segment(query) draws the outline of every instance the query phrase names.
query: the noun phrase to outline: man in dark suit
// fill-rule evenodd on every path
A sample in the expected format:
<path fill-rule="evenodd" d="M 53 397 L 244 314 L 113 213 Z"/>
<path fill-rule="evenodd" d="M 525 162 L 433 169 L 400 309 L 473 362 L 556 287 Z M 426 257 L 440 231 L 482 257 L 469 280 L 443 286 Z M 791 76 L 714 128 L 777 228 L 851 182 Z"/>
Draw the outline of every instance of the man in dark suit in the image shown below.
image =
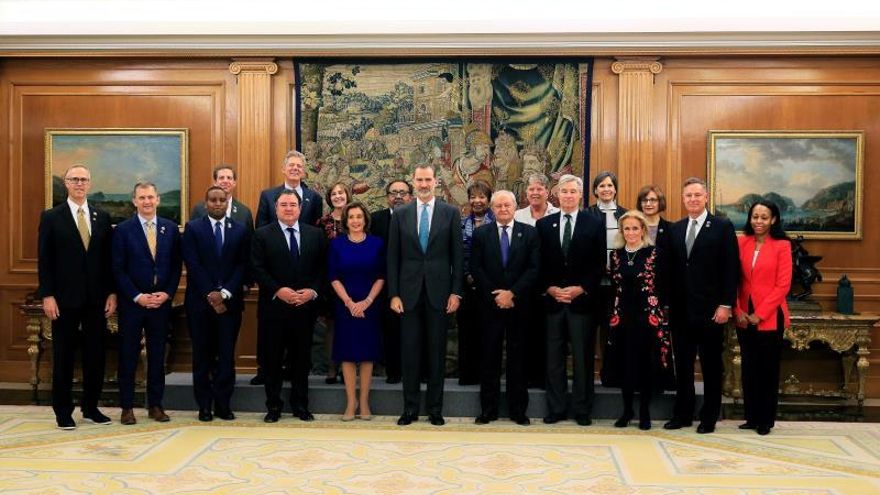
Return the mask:
<path fill-rule="evenodd" d="M 42 213 L 40 221 L 38 239 L 39 294 L 42 298 L 43 310 L 52 323 L 53 369 L 52 376 L 52 403 L 58 428 L 68 430 L 77 427 L 71 415 L 74 408 L 71 393 L 76 347 L 82 348 L 83 396 L 81 407 L 83 418 L 99 424 L 110 424 L 111 420 L 97 409 L 104 381 L 106 319 L 115 312 L 117 303 L 110 264 L 111 226 L 108 214 L 87 203 L 87 194 L 90 188 L 90 171 L 83 165 L 74 165 L 65 172 L 64 181 L 69 196 L 65 202 Z"/>
<path fill-rule="evenodd" d="M 392 384 L 400 383 L 401 379 L 400 348 L 400 316 L 389 309 L 389 304 L 384 304 L 383 309 L 383 349 L 386 378 L 386 382 Z M 383 240 L 383 244 L 387 249 L 388 239 L 388 234 L 394 209 L 408 203 L 412 200 L 412 186 L 404 180 L 397 180 L 387 184 L 385 188 L 388 208 L 377 211 L 371 214 L 370 230 L 372 234 L 379 237 Z M 383 286 L 382 301 L 387 299 L 387 288 Z"/>
<path fill-rule="evenodd" d="M 488 424 L 498 418 L 503 341 L 507 338 L 507 360 L 506 387 L 509 418 L 519 425 L 527 425 L 531 422 L 526 415 L 528 396 L 525 367 L 529 309 L 526 304 L 537 283 L 539 275 L 540 247 L 537 231 L 534 227 L 513 220 L 516 207 L 515 195 L 506 189 L 493 193 L 491 205 L 495 220 L 476 229 L 473 234 L 470 269 L 477 286 L 478 303 L 482 313 L 481 343 L 482 353 L 480 398 L 482 413 L 475 419 L 475 424 Z"/>
<path fill-rule="evenodd" d="M 280 193 L 285 190 L 295 190 L 303 202 L 300 209 L 299 221 L 309 225 L 316 225 L 323 214 L 323 200 L 318 193 L 308 188 L 301 180 L 305 177 L 306 169 L 305 157 L 300 151 L 292 150 L 286 154 L 282 168 L 285 179 L 284 183 L 272 188 L 266 189 L 261 192 L 256 219 L 256 227 L 258 228 L 277 221 L 275 200 Z"/>
<path fill-rule="evenodd" d="M 541 243 L 541 289 L 544 293 L 544 303 L 547 316 L 547 349 L 546 392 L 548 411 L 544 423 L 552 424 L 566 418 L 566 403 L 567 381 L 565 343 L 570 342 L 574 370 L 571 405 L 576 422 L 582 426 L 590 425 L 594 385 L 594 359 L 595 335 L 592 317 L 598 288 L 605 266 L 605 226 L 596 216 L 578 208 L 583 195 L 583 181 L 578 177 L 566 174 L 559 178 L 558 195 L 561 211 L 538 220 L 536 224 Z"/>
<path fill-rule="evenodd" d="M 234 198 L 234 192 L 236 185 L 236 172 L 232 165 L 222 164 L 214 168 L 213 173 L 214 185 L 224 190 L 227 195 L 227 208 L 224 216 L 232 219 L 236 222 L 241 224 L 251 233 L 254 229 L 254 223 L 251 210 L 245 205 Z M 200 201 L 194 206 L 190 215 L 191 219 L 197 219 L 203 217 L 208 214 L 205 201 Z"/>
<path fill-rule="evenodd" d="M 387 250 L 387 282 L 391 309 L 401 315 L 401 355 L 404 396 L 404 411 L 397 424 L 403 426 L 418 420 L 420 405 L 420 377 L 422 341 L 426 342 L 428 363 L 427 410 L 431 424 L 439 426 L 445 423 L 442 413 L 443 392 L 445 371 L 445 355 L 449 316 L 458 309 L 462 292 L 463 264 L 463 247 L 460 232 L 460 214 L 458 208 L 436 200 L 434 193 L 436 182 L 434 167 L 425 163 L 415 168 L 413 180 L 418 200 L 398 208 L 392 217 Z"/>
<path fill-rule="evenodd" d="M 120 392 L 121 424 L 132 425 L 136 423 L 133 407 L 136 369 L 140 359 L 141 335 L 145 336 L 147 360 L 147 401 L 149 418 L 165 423 L 170 420 L 162 405 L 165 382 L 164 362 L 171 315 L 173 297 L 178 287 L 181 271 L 180 235 L 177 225 L 172 221 L 158 216 L 156 211 L 161 199 L 156 187 L 152 182 L 141 182 L 135 185 L 132 196 L 138 214 L 118 225 L 113 237 L 112 265 L 119 296 L 119 334 L 120 342 L 118 380 Z"/>
<path fill-rule="evenodd" d="M 724 327 L 731 315 L 731 309 L 736 301 L 739 264 L 738 246 L 733 225 L 728 219 L 711 215 L 707 210 L 708 194 L 706 182 L 693 176 L 685 181 L 683 189 L 683 200 L 688 216 L 672 225 L 669 236 L 670 264 L 668 268 L 670 275 L 679 281 L 673 288 L 671 296 L 671 313 L 676 371 L 676 401 L 673 418 L 663 426 L 667 429 L 677 429 L 692 425 L 695 404 L 694 371 L 695 356 L 699 355 L 704 385 L 704 401 L 699 416 L 698 433 L 713 433 L 720 411 L 723 366 L 722 359 Z"/>
<path fill-rule="evenodd" d="M 326 264 L 326 239 L 321 229 L 299 221 L 300 199 L 296 191 L 282 191 L 276 200 L 276 216 L 278 220 L 258 228 L 254 234 L 251 251 L 251 264 L 255 280 L 259 285 L 259 302 L 263 328 L 257 337 L 263 340 L 257 344 L 263 350 L 262 363 L 264 369 L 267 412 L 263 421 L 273 423 L 279 420 L 283 405 L 280 395 L 282 387 L 282 362 L 287 350 L 287 364 L 293 375 L 290 402 L 294 416 L 303 421 L 312 421 L 314 417 L 308 408 L 308 377 L 311 366 L 311 352 L 313 328 L 317 315 L 318 290 L 322 287 Z"/>
<path fill-rule="evenodd" d="M 199 421 L 211 421 L 214 415 L 227 421 L 235 418 L 230 406 L 235 381 L 234 350 L 241 323 L 244 300 L 243 282 L 249 258 L 251 232 L 246 226 L 227 216 L 227 194 L 220 186 L 211 186 L 206 193 L 207 215 L 191 220 L 186 226 L 182 241 L 182 255 L 187 268 L 187 282 L 185 305 L 192 344 L 194 393 L 199 407 Z"/>

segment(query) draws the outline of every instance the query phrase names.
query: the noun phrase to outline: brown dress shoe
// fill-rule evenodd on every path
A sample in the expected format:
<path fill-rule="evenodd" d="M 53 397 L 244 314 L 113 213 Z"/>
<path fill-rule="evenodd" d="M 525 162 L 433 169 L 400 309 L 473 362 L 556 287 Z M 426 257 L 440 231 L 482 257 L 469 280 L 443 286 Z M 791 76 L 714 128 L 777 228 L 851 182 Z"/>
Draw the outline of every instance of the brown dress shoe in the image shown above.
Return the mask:
<path fill-rule="evenodd" d="M 132 425 L 136 424 L 136 419 L 132 408 L 125 409 L 124 407 L 121 414 L 120 423 L 123 425 Z"/>
<path fill-rule="evenodd" d="M 166 422 L 171 421 L 169 417 L 161 407 L 157 406 L 150 406 L 148 413 L 148 417 L 158 422 Z"/>

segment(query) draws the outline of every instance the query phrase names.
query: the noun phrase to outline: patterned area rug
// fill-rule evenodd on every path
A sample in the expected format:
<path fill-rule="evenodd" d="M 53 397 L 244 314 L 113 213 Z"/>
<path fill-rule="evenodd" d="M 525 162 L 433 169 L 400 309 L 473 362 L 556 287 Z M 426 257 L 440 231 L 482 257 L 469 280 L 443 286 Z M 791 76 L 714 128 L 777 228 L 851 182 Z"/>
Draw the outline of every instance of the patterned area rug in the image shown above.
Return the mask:
<path fill-rule="evenodd" d="M 473 426 L 471 418 L 451 419 L 445 427 L 433 427 L 426 423 L 398 428 L 393 417 L 379 417 L 371 421 L 339 422 L 339 416 L 320 415 L 314 423 L 303 423 L 286 415 L 279 424 L 265 425 L 260 414 L 243 413 L 233 422 L 198 423 L 193 412 L 171 412 L 172 422 L 161 424 L 148 420 L 143 410 L 136 411 L 140 423 L 131 427 L 84 424 L 71 432 L 56 430 L 51 408 L 32 406 L 0 406 L 0 491 L 4 494 L 206 494 L 363 494 L 370 495 L 417 494 L 677 494 L 846 494 L 863 495 L 880 493 L 880 424 L 781 422 L 766 438 L 736 429 L 737 422 L 721 422 L 714 435 L 696 435 L 693 430 L 664 431 L 658 421 L 650 432 L 614 428 L 607 420 L 586 428 L 569 423 L 520 427 L 503 420 L 488 426 Z M 116 420 L 120 410 L 108 408 L 104 411 Z"/>

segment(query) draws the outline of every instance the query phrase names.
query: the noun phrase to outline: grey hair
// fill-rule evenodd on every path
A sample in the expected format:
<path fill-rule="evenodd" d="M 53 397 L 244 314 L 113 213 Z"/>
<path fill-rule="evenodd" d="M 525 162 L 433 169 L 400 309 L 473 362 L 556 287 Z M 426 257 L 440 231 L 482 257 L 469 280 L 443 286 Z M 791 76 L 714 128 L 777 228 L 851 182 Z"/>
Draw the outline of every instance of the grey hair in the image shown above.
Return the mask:
<path fill-rule="evenodd" d="M 526 181 L 527 187 L 533 183 L 539 183 L 545 188 L 549 189 L 549 180 L 545 174 L 539 173 L 533 173 L 528 176 Z"/>
<path fill-rule="evenodd" d="M 304 154 L 299 151 L 295 150 L 291 150 L 286 153 L 286 154 L 283 161 L 283 165 L 286 165 L 289 158 L 294 157 L 300 158 L 303 162 L 304 166 L 306 163 L 306 158 Z"/>
<path fill-rule="evenodd" d="M 503 189 L 494 192 L 491 197 L 490 204 L 494 205 L 495 201 L 501 196 L 507 196 L 516 207 L 516 198 L 513 192 Z"/>
<path fill-rule="evenodd" d="M 578 188 L 581 193 L 583 192 L 583 181 L 581 178 L 571 174 L 566 174 L 561 176 L 556 185 L 560 186 L 565 183 L 575 182 Z"/>

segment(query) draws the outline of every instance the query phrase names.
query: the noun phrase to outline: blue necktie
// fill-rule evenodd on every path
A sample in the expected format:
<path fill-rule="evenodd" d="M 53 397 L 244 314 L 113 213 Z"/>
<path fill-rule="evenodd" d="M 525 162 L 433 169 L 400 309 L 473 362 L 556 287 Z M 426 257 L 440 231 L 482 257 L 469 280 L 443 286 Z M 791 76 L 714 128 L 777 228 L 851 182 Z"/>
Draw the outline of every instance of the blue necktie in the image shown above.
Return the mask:
<path fill-rule="evenodd" d="M 296 229 L 289 227 L 286 229 L 289 234 L 290 246 L 290 250 L 291 258 L 294 264 L 297 264 L 299 260 L 299 250 L 295 235 Z"/>
<path fill-rule="evenodd" d="M 422 251 L 426 253 L 427 251 L 429 235 L 429 221 L 428 204 L 422 204 L 423 208 L 421 214 L 419 224 L 419 240 Z"/>
<path fill-rule="evenodd" d="M 215 222 L 214 232 L 214 236 L 215 246 L 218 258 L 222 256 L 223 239 L 221 222 L 217 221 L 219 222 Z"/>
<path fill-rule="evenodd" d="M 506 226 L 502 226 L 502 232 L 500 240 L 501 248 L 501 255 L 502 265 L 506 268 L 508 261 L 509 256 L 510 242 L 507 230 L 508 226 L 504 225 Z"/>

